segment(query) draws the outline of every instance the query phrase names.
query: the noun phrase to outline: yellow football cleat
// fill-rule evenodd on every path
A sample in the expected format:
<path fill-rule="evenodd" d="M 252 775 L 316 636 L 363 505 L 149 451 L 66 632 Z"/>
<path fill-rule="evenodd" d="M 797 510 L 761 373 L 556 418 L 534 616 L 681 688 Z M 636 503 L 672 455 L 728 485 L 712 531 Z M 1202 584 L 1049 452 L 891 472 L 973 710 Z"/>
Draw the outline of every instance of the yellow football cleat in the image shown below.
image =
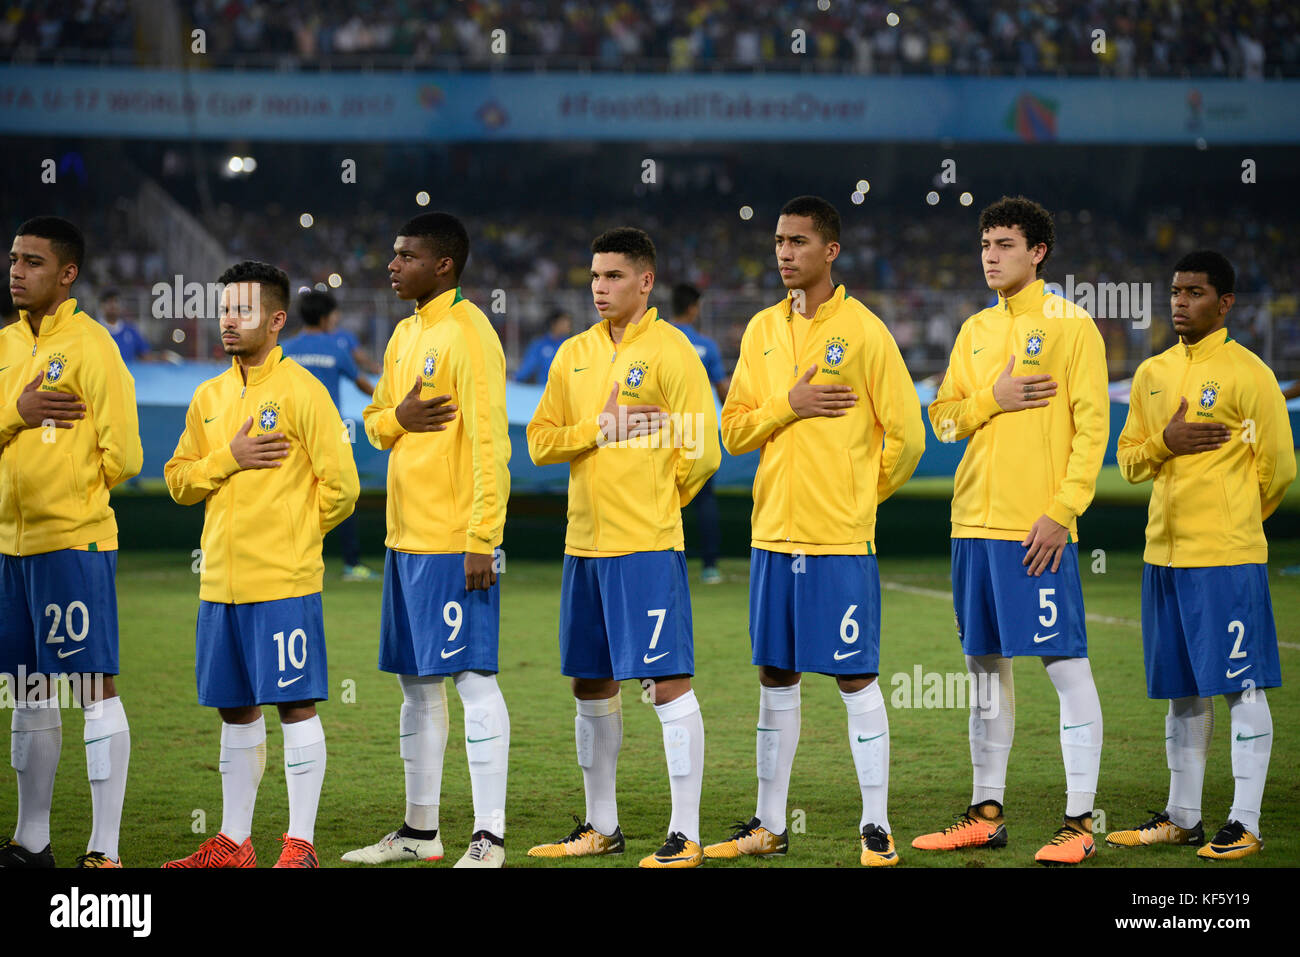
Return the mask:
<path fill-rule="evenodd" d="M 862 828 L 861 836 L 862 848 L 860 859 L 861 866 L 873 867 L 896 866 L 899 862 L 899 857 L 895 849 L 892 835 L 888 834 L 879 826 L 870 824 Z"/>
<path fill-rule="evenodd" d="M 1007 833 L 1001 804 L 995 801 L 985 801 L 978 805 L 970 805 L 952 824 L 940 831 L 920 836 L 912 841 L 912 848 L 923 850 L 954 850 L 966 848 L 999 848 L 1007 845 Z"/>
<path fill-rule="evenodd" d="M 666 842 L 657 852 L 642 859 L 638 865 L 643 868 L 688 868 L 700 866 L 704 860 L 701 846 L 697 843 L 689 840 L 680 832 L 673 832 L 668 835 Z"/>
<path fill-rule="evenodd" d="M 527 851 L 527 856 L 541 858 L 555 858 L 623 854 L 625 847 L 625 842 L 620 828 L 616 827 L 615 832 L 610 835 L 605 835 L 595 830 L 591 824 L 583 822 L 575 815 L 574 820 L 577 825 L 567 837 L 559 841 L 536 846 Z"/>
<path fill-rule="evenodd" d="M 1238 859 L 1261 852 L 1263 845 L 1262 840 L 1249 832 L 1238 822 L 1229 820 L 1210 842 L 1197 851 L 1197 856 L 1204 859 L 1225 860 Z"/>
<path fill-rule="evenodd" d="M 744 855 L 761 856 L 784 856 L 788 850 L 788 830 L 778 835 L 773 833 L 762 827 L 758 818 L 753 816 L 748 823 L 739 822 L 735 823 L 732 836 L 729 840 L 704 847 L 703 856 L 708 859 L 734 859 Z"/>
<path fill-rule="evenodd" d="M 1151 811 L 1152 819 L 1136 828 L 1112 832 L 1106 835 L 1106 844 L 1118 847 L 1132 847 L 1156 844 L 1168 844 L 1188 846 L 1201 846 L 1204 842 L 1204 833 L 1202 823 L 1198 822 L 1193 828 L 1183 828 L 1173 823 L 1167 813 Z"/>
<path fill-rule="evenodd" d="M 1075 865 L 1088 858 L 1095 856 L 1096 847 L 1092 832 L 1092 821 L 1091 814 L 1080 818 L 1066 818 L 1051 840 L 1035 854 L 1035 860 L 1046 866 L 1062 866 Z"/>
<path fill-rule="evenodd" d="M 79 869 L 121 869 L 122 865 L 119 860 L 115 860 L 100 852 L 88 852 L 77 858 L 77 862 L 74 866 Z"/>

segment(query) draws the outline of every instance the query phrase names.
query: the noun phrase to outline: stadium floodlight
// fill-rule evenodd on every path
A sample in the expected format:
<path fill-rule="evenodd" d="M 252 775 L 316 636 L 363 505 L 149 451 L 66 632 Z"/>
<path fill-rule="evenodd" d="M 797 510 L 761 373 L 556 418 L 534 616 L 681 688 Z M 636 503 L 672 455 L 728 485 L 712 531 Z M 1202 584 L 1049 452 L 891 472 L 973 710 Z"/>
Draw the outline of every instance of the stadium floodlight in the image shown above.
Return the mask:
<path fill-rule="evenodd" d="M 856 191 L 865 194 L 870 191 L 870 183 L 865 179 L 859 179 L 855 185 Z"/>
<path fill-rule="evenodd" d="M 861 205 L 866 197 L 861 190 L 856 190 L 850 195 L 851 202 L 855 205 Z"/>
<path fill-rule="evenodd" d="M 745 205 L 740 208 L 739 213 L 741 219 L 747 221 L 753 217 L 753 209 L 749 205 Z"/>
<path fill-rule="evenodd" d="M 938 192 L 932 190 L 926 194 L 926 202 L 930 205 L 937 205 L 940 199 Z"/>
<path fill-rule="evenodd" d="M 892 27 L 897 27 L 900 22 L 900 16 L 895 12 L 892 11 L 887 15 L 886 20 L 887 24 Z"/>
<path fill-rule="evenodd" d="M 233 174 L 237 174 L 243 171 L 244 167 L 244 161 L 242 157 L 238 156 L 231 156 L 227 161 L 227 169 Z"/>
<path fill-rule="evenodd" d="M 172 339 L 174 343 L 179 344 L 183 343 L 186 337 L 185 331 L 180 328 L 175 328 L 172 333 Z"/>
<path fill-rule="evenodd" d="M 967 191 L 960 194 L 959 201 L 962 206 L 970 206 L 973 201 L 973 197 L 971 193 Z"/>
<path fill-rule="evenodd" d="M 328 275 L 328 285 L 332 288 L 338 288 L 342 282 L 342 278 L 340 274 L 335 272 Z"/>
<path fill-rule="evenodd" d="M 427 206 L 430 202 L 430 194 L 426 191 L 422 190 L 416 194 L 416 204 L 422 207 Z"/>
<path fill-rule="evenodd" d="M 314 217 L 309 213 L 304 212 L 300 215 L 299 220 L 300 225 L 304 228 L 311 228 L 314 223 Z"/>
<path fill-rule="evenodd" d="M 323 292 L 327 291 L 326 283 L 321 282 L 317 282 L 314 286 L 314 290 Z"/>
<path fill-rule="evenodd" d="M 257 161 L 252 156 L 246 156 L 242 158 L 242 169 L 244 173 L 251 174 L 257 167 Z"/>

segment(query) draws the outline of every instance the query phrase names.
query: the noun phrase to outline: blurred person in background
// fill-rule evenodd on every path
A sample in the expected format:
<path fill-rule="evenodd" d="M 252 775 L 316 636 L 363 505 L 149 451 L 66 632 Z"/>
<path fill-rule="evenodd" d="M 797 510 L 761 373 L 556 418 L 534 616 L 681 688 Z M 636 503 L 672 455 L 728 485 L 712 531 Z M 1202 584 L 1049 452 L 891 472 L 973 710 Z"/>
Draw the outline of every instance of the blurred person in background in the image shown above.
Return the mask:
<path fill-rule="evenodd" d="M 560 346 L 572 333 L 573 327 L 572 320 L 568 313 L 557 309 L 548 317 L 545 334 L 535 338 L 528 346 L 523 359 L 515 374 L 515 382 L 545 384 L 551 363 Z"/>

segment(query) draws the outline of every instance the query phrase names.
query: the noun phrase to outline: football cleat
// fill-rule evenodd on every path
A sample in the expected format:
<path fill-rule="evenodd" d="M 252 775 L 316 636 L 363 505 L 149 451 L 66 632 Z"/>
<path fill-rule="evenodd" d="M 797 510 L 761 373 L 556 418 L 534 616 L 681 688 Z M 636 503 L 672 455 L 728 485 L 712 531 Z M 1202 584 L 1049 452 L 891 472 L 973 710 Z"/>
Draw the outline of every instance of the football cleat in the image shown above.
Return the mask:
<path fill-rule="evenodd" d="M 1067 818 L 1048 843 L 1035 854 L 1035 860 L 1046 866 L 1062 866 L 1075 865 L 1088 858 L 1095 856 L 1096 850 L 1095 842 L 1091 832 L 1092 820 L 1090 815 L 1080 818 Z"/>
<path fill-rule="evenodd" d="M 302 839 L 290 837 L 287 833 L 282 836 L 283 847 L 279 858 L 273 868 L 319 868 L 319 863 L 313 844 Z"/>
<path fill-rule="evenodd" d="M 862 866 L 872 867 L 895 866 L 900 860 L 895 848 L 892 836 L 877 825 L 868 824 L 862 828 L 861 835 L 862 848 L 860 862 Z"/>
<path fill-rule="evenodd" d="M 167 862 L 161 867 L 166 868 L 251 868 L 256 867 L 256 856 L 250 837 L 238 846 L 222 832 L 204 842 L 196 852 L 184 858 Z"/>
<path fill-rule="evenodd" d="M 574 815 L 576 827 L 569 835 L 559 841 L 535 846 L 527 852 L 527 857 L 554 858 L 622 854 L 625 849 L 625 841 L 621 829 L 617 826 L 613 834 L 605 835 L 595 830 L 593 826 Z"/>
<path fill-rule="evenodd" d="M 0 845 L 0 868 L 52 868 L 56 866 L 52 852 L 51 845 L 47 844 L 43 850 L 35 852 L 29 850 L 11 838 L 4 845 Z"/>
<path fill-rule="evenodd" d="M 788 850 L 788 829 L 777 836 L 762 826 L 758 818 L 753 816 L 748 823 L 740 822 L 734 824 L 731 838 L 723 842 L 703 847 L 703 857 L 710 859 L 734 859 L 744 855 L 761 856 L 784 856 Z"/>
<path fill-rule="evenodd" d="M 1212 840 L 1197 851 L 1197 856 L 1205 859 L 1228 860 L 1237 859 L 1258 853 L 1262 850 L 1263 842 L 1245 829 L 1241 823 L 1230 820 L 1218 832 Z"/>
<path fill-rule="evenodd" d="M 341 577 L 344 582 L 362 582 L 374 580 L 378 577 L 374 571 L 367 566 L 361 564 L 353 566 L 345 566 Z"/>
<path fill-rule="evenodd" d="M 97 868 L 116 869 L 123 868 L 120 859 L 114 860 L 99 852 L 88 852 L 77 858 L 77 862 L 74 866 L 81 869 L 93 869 Z"/>
<path fill-rule="evenodd" d="M 714 566 L 710 566 L 703 569 L 701 573 L 701 583 L 705 585 L 714 585 L 723 583 L 723 574 Z"/>
<path fill-rule="evenodd" d="M 1005 848 L 1008 839 L 1001 804 L 995 801 L 985 801 L 978 805 L 970 805 L 966 811 L 956 816 L 954 823 L 940 831 L 920 836 L 912 841 L 912 847 L 921 850 L 954 850 L 966 848 Z"/>
<path fill-rule="evenodd" d="M 638 865 L 643 868 L 686 868 L 699 866 L 703 861 L 703 853 L 700 844 L 689 840 L 680 832 L 671 832 L 662 847 L 653 854 L 642 859 Z"/>
<path fill-rule="evenodd" d="M 436 861 L 442 859 L 444 851 L 440 838 L 436 835 L 430 839 L 423 839 L 401 836 L 400 831 L 394 831 L 379 840 L 376 844 L 346 852 L 340 859 L 346 862 L 374 865 L 405 861 Z"/>
<path fill-rule="evenodd" d="M 505 864 L 505 847 L 491 838 L 487 831 L 481 831 L 474 832 L 467 851 L 455 865 L 453 869 L 462 868 L 503 868 Z"/>
<path fill-rule="evenodd" d="M 1204 834 L 1202 822 L 1198 822 L 1193 828 L 1183 828 L 1173 823 L 1166 812 L 1150 811 L 1152 819 L 1136 828 L 1112 832 L 1106 835 L 1106 844 L 1118 847 L 1131 847 L 1158 844 L 1168 844 L 1190 846 L 1201 846 L 1204 842 Z"/>

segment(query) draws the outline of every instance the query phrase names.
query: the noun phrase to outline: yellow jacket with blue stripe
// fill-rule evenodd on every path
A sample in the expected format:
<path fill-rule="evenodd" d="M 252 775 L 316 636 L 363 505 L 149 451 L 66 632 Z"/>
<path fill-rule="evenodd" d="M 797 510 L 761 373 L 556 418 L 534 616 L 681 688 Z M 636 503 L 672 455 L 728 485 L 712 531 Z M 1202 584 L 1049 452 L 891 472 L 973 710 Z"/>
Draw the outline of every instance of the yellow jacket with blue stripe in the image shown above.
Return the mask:
<path fill-rule="evenodd" d="M 1261 522 L 1274 512 L 1296 474 L 1293 436 L 1284 400 L 1271 369 L 1222 329 L 1191 345 L 1180 343 L 1142 363 L 1134 375 L 1128 417 L 1118 443 L 1118 461 L 1125 478 L 1134 484 L 1154 479 L 1146 531 L 1144 562 L 1177 567 L 1205 567 L 1267 562 L 1267 544 Z M 1230 440 L 1216 450 L 1173 456 L 1162 435 L 1184 396 L 1188 399 L 1187 421 L 1222 424 L 1230 430 Z"/>
<path fill-rule="evenodd" d="M 684 548 L 680 509 L 687 505 L 720 464 L 716 409 L 710 382 L 696 350 L 683 333 L 651 309 L 625 329 L 621 343 L 614 344 L 607 319 L 563 342 L 552 362 L 544 394 L 527 429 L 530 456 L 537 465 L 568 463 L 570 470 L 565 554 L 588 557 L 616 556 L 637 552 Z M 598 418 L 616 382 L 619 405 L 656 405 L 671 416 L 669 425 L 655 435 L 604 444 Z"/>
<path fill-rule="evenodd" d="M 76 300 L 70 298 L 42 320 L 39 338 L 33 336 L 25 311 L 19 320 L 0 330 L 0 554 L 29 555 L 69 548 L 116 548 L 117 526 L 108 490 L 139 473 L 143 460 L 133 380 L 114 341 L 103 326 L 78 309 Z M 86 405 L 85 418 L 75 421 L 71 429 L 27 428 L 16 408 L 21 390 L 43 371 L 46 375 L 39 388 L 78 395 Z"/>
<path fill-rule="evenodd" d="M 1044 514 L 1069 530 L 1070 541 L 1077 541 L 1077 519 L 1091 503 L 1109 436 L 1109 401 L 1103 340 L 1091 316 L 1063 297 L 1047 293 L 1043 280 L 1037 280 L 1009 298 L 999 295 L 998 302 L 967 319 L 959 331 L 947 371 L 928 413 L 937 438 L 949 442 L 970 439 L 956 474 L 951 513 L 952 537 L 1022 541 L 1035 521 Z M 1047 406 L 1005 413 L 993 397 L 993 385 L 1014 355 L 1013 376 L 1051 374 L 1058 388 Z"/>
<path fill-rule="evenodd" d="M 500 341 L 485 315 L 456 289 L 440 294 L 397 325 L 386 348 L 383 372 L 364 416 L 366 433 L 374 447 L 391 450 L 387 473 L 387 547 L 415 553 L 491 553 L 502 541 L 510 485 L 509 460 L 511 452 L 505 396 L 505 360 Z M 396 409 L 419 377 L 423 400 L 449 393 L 459 412 L 442 432 L 408 433 L 397 420 Z"/>
<path fill-rule="evenodd" d="M 810 554 L 873 554 L 877 506 L 910 478 L 924 450 L 924 427 L 915 387 L 896 344 L 884 323 L 840 286 L 809 320 L 791 314 L 791 298 L 757 313 L 748 324 L 722 415 L 722 439 L 728 451 L 736 455 L 762 449 L 753 489 L 752 546 L 787 553 L 798 550 Z M 860 399 L 845 416 L 798 419 L 787 394 L 804 372 L 816 363 L 812 384 L 849 384 Z M 799 355 L 795 354 L 792 322 L 809 322 Z"/>
<path fill-rule="evenodd" d="M 323 579 L 322 536 L 351 514 L 360 491 L 350 436 L 324 384 L 276 346 L 262 365 L 248 369 L 246 384 L 235 359 L 228 370 L 198 386 L 187 411 L 185 429 L 163 471 L 172 498 L 181 505 L 205 504 L 200 567 L 200 599 L 211 602 L 240 604 L 285 599 L 321 592 Z M 275 469 L 240 469 L 229 443 L 251 416 L 250 436 L 281 432 L 290 443 L 289 453 Z"/>

